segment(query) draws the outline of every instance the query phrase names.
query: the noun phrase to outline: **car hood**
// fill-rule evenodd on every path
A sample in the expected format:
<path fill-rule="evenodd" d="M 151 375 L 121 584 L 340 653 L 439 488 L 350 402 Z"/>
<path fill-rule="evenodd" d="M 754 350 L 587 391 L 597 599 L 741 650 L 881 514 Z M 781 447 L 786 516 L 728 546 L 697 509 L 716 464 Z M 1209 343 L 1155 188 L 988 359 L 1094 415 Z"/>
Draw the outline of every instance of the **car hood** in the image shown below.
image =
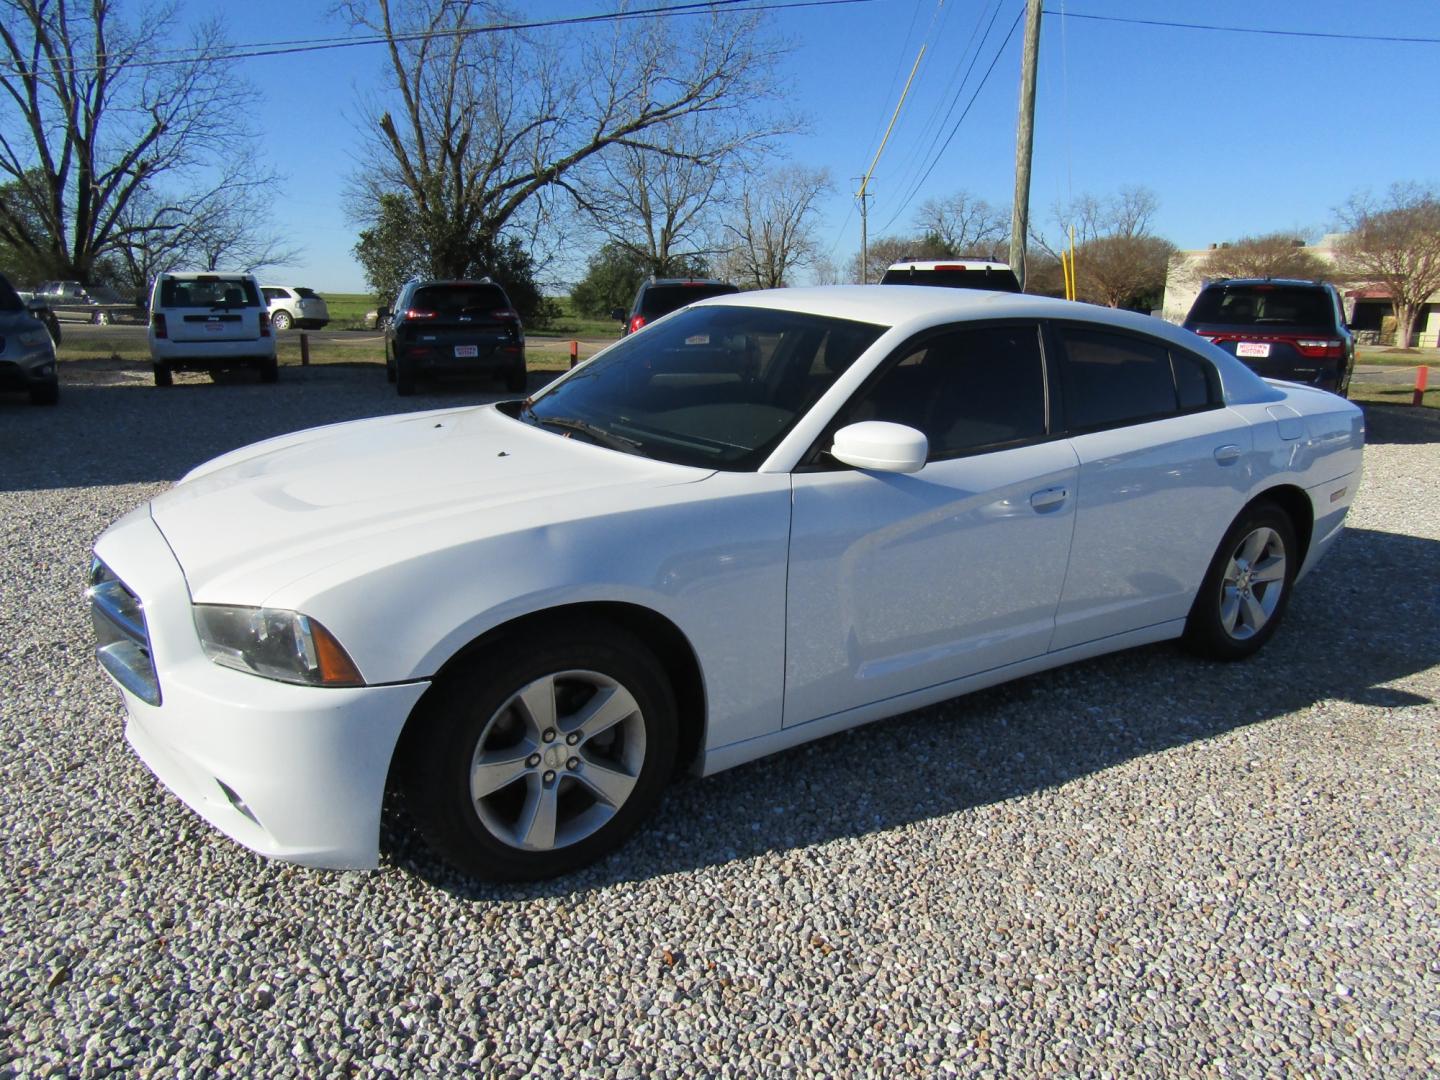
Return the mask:
<path fill-rule="evenodd" d="M 426 535 L 461 533 L 472 539 L 588 516 L 634 498 L 619 493 L 697 482 L 713 473 L 620 453 L 524 424 L 489 406 L 363 420 L 300 432 L 245 447 L 200 466 L 151 503 L 151 515 L 181 565 L 195 601 L 261 605 L 279 589 L 343 560 L 398 561 L 423 548 Z"/>

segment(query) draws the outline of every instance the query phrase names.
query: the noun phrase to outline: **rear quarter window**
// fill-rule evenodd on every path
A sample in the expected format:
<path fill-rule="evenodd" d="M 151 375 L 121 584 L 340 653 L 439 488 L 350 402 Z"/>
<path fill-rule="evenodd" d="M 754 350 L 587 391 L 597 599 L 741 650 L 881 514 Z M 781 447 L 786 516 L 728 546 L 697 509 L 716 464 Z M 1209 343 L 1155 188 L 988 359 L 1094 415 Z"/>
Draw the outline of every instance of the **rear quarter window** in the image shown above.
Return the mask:
<path fill-rule="evenodd" d="M 1063 348 L 1061 375 L 1067 424 L 1071 431 L 1082 432 L 1138 423 L 1176 414 L 1181 408 L 1169 349 L 1160 343 L 1139 338 L 1071 327 L 1062 329 Z"/>

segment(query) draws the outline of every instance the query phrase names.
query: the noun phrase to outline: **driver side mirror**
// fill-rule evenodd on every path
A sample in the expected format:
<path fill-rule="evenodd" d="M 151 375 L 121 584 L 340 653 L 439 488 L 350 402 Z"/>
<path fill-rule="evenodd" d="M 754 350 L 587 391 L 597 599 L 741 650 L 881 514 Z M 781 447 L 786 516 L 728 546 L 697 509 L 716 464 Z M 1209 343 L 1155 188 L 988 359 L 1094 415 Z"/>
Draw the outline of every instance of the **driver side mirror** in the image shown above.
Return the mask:
<path fill-rule="evenodd" d="M 877 472 L 912 473 L 920 471 L 926 463 L 928 455 L 928 438 L 921 432 L 905 425 L 884 421 L 864 421 L 848 425 L 836 432 L 830 454 L 837 460 L 860 469 Z"/>
<path fill-rule="evenodd" d="M 33 314 L 41 314 L 48 311 L 48 303 L 44 300 L 37 297 L 33 297 L 26 301 L 26 307 L 29 312 Z"/>
<path fill-rule="evenodd" d="M 617 307 L 610 310 L 610 319 L 621 322 L 625 322 L 627 318 L 627 314 L 625 310 Z"/>

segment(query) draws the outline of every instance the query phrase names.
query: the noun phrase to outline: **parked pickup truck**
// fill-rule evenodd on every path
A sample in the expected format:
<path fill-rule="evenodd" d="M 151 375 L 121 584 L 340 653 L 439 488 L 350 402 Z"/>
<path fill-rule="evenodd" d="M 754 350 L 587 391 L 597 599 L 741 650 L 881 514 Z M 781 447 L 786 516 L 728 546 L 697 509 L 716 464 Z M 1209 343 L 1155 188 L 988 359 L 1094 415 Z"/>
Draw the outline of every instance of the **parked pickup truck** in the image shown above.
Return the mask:
<path fill-rule="evenodd" d="M 77 281 L 46 281 L 38 287 L 34 295 L 62 320 L 88 322 L 99 325 L 120 321 L 141 321 L 146 314 L 143 308 L 125 300 L 111 287 L 100 285 L 86 286 Z"/>

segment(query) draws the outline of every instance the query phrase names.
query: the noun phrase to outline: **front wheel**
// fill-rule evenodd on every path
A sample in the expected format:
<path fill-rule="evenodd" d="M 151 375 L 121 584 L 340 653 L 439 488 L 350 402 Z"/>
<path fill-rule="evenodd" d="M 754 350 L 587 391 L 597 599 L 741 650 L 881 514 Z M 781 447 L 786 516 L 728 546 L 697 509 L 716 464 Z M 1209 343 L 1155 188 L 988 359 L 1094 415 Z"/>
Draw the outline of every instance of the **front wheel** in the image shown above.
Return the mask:
<path fill-rule="evenodd" d="M 566 873 L 593 862 L 623 843 L 653 808 L 673 768 L 676 752 L 676 712 L 672 690 L 662 667 L 643 643 L 618 627 L 595 622 L 514 637 L 436 683 L 411 722 L 417 726 L 406 738 L 404 786 L 416 820 L 430 847 L 466 874 L 493 880 L 533 880 Z"/>
<path fill-rule="evenodd" d="M 1298 565 L 1299 554 L 1292 520 L 1280 507 L 1270 501 L 1259 501 L 1246 508 L 1227 531 L 1200 586 L 1187 620 L 1184 641 L 1195 652 L 1219 660 L 1238 660 L 1254 654 L 1273 636 L 1286 609 Z"/>
<path fill-rule="evenodd" d="M 110 317 L 108 313 L 103 311 L 97 311 L 92 314 L 92 325 L 103 326 L 110 324 Z"/>

